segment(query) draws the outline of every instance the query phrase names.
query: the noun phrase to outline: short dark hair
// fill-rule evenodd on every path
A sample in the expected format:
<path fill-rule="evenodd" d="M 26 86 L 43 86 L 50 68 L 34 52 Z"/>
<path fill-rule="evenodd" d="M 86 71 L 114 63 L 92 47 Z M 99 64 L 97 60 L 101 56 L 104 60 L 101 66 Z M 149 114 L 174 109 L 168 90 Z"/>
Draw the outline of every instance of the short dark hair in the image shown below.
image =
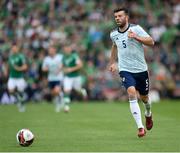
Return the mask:
<path fill-rule="evenodd" d="M 129 10 L 126 8 L 116 8 L 115 10 L 114 8 L 114 13 L 116 13 L 120 11 L 124 11 L 126 15 L 129 15 Z"/>
<path fill-rule="evenodd" d="M 13 40 L 11 44 L 13 46 L 17 46 L 17 41 L 15 40 Z"/>

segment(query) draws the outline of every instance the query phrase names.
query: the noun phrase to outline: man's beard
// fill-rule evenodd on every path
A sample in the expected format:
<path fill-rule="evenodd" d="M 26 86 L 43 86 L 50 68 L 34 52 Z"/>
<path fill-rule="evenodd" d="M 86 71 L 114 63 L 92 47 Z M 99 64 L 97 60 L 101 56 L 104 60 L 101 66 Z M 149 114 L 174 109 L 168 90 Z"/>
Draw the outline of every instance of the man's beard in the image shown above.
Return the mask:
<path fill-rule="evenodd" d="M 119 24 L 119 26 L 121 29 L 125 27 L 126 26 L 126 22 L 122 22 L 124 23 Z"/>

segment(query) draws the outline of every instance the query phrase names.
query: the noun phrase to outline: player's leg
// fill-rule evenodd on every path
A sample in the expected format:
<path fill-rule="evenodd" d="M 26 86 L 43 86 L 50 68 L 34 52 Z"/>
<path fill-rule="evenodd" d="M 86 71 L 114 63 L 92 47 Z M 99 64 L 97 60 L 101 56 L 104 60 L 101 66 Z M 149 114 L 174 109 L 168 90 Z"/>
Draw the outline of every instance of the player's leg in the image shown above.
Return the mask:
<path fill-rule="evenodd" d="M 138 136 L 140 137 L 144 136 L 146 132 L 145 133 L 144 127 L 142 123 L 141 113 L 140 108 L 138 102 L 137 94 L 135 86 L 136 86 L 136 82 L 131 73 L 123 71 L 121 72 L 120 73 L 120 77 L 121 75 L 123 85 L 124 85 L 127 90 L 130 106 L 130 110 L 138 128 Z"/>
<path fill-rule="evenodd" d="M 73 87 L 73 79 L 69 77 L 64 77 L 63 83 L 64 85 L 63 84 L 64 90 L 64 102 L 65 106 L 64 107 L 64 111 L 67 112 L 69 111 L 69 104 L 71 101 L 70 95 Z"/>
<path fill-rule="evenodd" d="M 151 103 L 148 95 L 149 91 L 149 81 L 148 72 L 146 71 L 147 72 L 143 72 L 138 76 L 137 81 L 137 88 L 140 94 L 140 98 L 142 101 L 144 105 L 145 109 L 146 127 L 148 131 L 149 130 L 153 127 L 152 113 L 151 110 Z"/>
<path fill-rule="evenodd" d="M 18 79 L 10 78 L 9 77 L 7 85 L 9 94 L 15 97 L 16 99 L 17 106 L 19 110 L 19 112 L 24 112 L 25 110 L 25 109 L 21 104 L 20 99 L 19 101 L 20 98 L 18 90 L 17 92 L 17 87 Z"/>
<path fill-rule="evenodd" d="M 78 77 L 74 77 L 73 80 L 73 89 L 74 89 L 82 96 L 84 100 L 87 100 L 87 93 L 86 89 L 82 87 L 82 79 L 79 75 Z"/>
<path fill-rule="evenodd" d="M 16 87 L 15 82 L 17 81 L 13 80 L 15 79 L 9 78 L 7 84 L 8 91 L 10 95 L 14 96 L 16 99 L 17 101 L 17 96 L 15 92 L 16 92 Z"/>
<path fill-rule="evenodd" d="M 130 104 L 130 109 L 133 116 L 136 122 L 138 129 L 138 135 L 139 137 L 143 137 L 144 136 L 146 132 L 145 133 L 144 127 L 142 123 L 141 111 L 139 106 L 137 97 L 136 90 L 134 86 L 130 86 L 127 90 L 128 95 Z"/>
<path fill-rule="evenodd" d="M 140 99 L 141 99 L 144 105 L 145 109 L 145 116 L 149 117 L 149 115 L 150 117 L 152 113 L 151 110 L 151 103 L 149 99 L 149 96 L 147 95 L 140 95 Z"/>
<path fill-rule="evenodd" d="M 55 111 L 58 112 L 64 107 L 63 98 L 63 92 L 60 85 L 60 81 L 56 81 L 58 82 L 54 82 L 54 85 L 51 91 L 52 96 L 54 97 L 55 107 Z"/>
<path fill-rule="evenodd" d="M 151 109 L 151 103 L 149 99 L 148 95 L 140 95 L 140 97 L 143 102 L 145 108 L 145 112 L 146 126 L 147 130 L 151 130 L 153 126 L 152 114 Z"/>
<path fill-rule="evenodd" d="M 20 112 L 24 112 L 26 108 L 25 107 L 25 92 L 24 92 L 27 85 L 24 79 L 22 78 L 18 79 L 16 81 L 17 93 L 16 91 L 18 102 L 17 104 Z"/>

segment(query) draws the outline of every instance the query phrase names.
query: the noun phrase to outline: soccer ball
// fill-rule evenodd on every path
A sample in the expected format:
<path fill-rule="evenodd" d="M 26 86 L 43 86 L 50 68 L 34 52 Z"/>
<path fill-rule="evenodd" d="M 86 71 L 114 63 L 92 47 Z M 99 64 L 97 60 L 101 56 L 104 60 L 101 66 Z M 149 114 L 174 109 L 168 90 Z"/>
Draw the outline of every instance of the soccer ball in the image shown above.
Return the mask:
<path fill-rule="evenodd" d="M 24 147 L 30 146 L 33 142 L 34 140 L 34 136 L 32 132 L 28 129 L 22 129 L 18 131 L 16 137 L 18 144 Z"/>
<path fill-rule="evenodd" d="M 64 108 L 64 112 L 67 113 L 70 111 L 70 107 L 67 105 L 65 105 Z"/>

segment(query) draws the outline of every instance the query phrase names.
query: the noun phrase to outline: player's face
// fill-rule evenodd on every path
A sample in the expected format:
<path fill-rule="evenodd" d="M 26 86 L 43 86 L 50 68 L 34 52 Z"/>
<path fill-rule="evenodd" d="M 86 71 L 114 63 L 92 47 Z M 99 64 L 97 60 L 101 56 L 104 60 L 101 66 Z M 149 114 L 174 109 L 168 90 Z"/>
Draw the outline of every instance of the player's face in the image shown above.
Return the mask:
<path fill-rule="evenodd" d="M 12 52 L 14 53 L 18 53 L 18 47 L 15 45 L 13 45 L 12 48 Z"/>
<path fill-rule="evenodd" d="M 65 46 L 64 48 L 64 52 L 67 54 L 71 54 L 72 50 L 71 46 Z"/>
<path fill-rule="evenodd" d="M 121 11 L 114 13 L 115 20 L 118 26 L 122 28 L 125 26 L 128 21 L 128 17 L 125 13 L 124 11 Z"/>
<path fill-rule="evenodd" d="M 50 56 L 54 56 L 56 53 L 56 49 L 54 47 L 50 47 L 48 51 L 48 52 Z"/>

